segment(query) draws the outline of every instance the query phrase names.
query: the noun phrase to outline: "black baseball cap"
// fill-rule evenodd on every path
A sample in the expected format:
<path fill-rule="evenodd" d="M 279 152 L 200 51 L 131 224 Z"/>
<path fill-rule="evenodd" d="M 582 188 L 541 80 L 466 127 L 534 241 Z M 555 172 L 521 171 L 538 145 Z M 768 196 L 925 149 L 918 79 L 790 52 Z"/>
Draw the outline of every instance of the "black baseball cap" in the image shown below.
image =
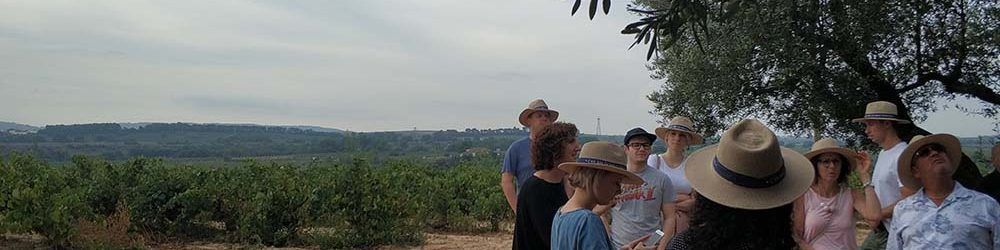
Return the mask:
<path fill-rule="evenodd" d="M 631 139 L 637 136 L 641 136 L 646 137 L 649 141 L 651 143 L 655 142 L 657 138 L 656 135 L 648 133 L 648 132 L 641 128 L 636 127 L 632 129 L 627 132 L 625 136 L 624 143 L 625 144 L 627 145 Z"/>

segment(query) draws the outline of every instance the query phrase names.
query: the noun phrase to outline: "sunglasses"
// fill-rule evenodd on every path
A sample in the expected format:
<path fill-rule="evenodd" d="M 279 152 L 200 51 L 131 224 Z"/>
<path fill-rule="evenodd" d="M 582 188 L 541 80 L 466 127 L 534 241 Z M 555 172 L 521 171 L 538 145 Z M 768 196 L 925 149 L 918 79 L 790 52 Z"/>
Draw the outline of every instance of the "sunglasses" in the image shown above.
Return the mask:
<path fill-rule="evenodd" d="M 943 153 L 945 152 L 945 148 L 942 145 L 935 143 L 931 144 L 930 144 L 923 146 L 917 150 L 914 156 L 918 158 L 925 157 L 930 155 L 932 151 Z"/>

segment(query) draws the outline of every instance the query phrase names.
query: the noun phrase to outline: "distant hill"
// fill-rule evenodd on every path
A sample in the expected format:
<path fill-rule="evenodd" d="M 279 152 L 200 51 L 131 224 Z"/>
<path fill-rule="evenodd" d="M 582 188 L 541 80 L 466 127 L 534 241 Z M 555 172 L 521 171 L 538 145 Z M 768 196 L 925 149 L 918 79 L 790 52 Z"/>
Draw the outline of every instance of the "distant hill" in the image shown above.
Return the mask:
<path fill-rule="evenodd" d="M 306 125 L 265 125 L 246 123 L 183 123 L 186 124 L 192 124 L 213 125 L 236 126 L 249 126 L 270 127 L 293 128 L 298 129 L 318 132 L 333 133 L 342 133 L 346 131 L 340 129 Z M 155 123 L 147 122 L 143 122 L 139 123 L 117 123 L 124 128 L 132 129 L 136 129 Z"/>
<path fill-rule="evenodd" d="M 42 129 L 41 128 L 28 125 L 10 122 L 6 122 L 0 121 L 0 131 L 7 131 L 13 129 L 13 130 L 24 131 L 36 131 L 40 129 Z"/>
<path fill-rule="evenodd" d="M 518 128 L 446 130 L 421 130 L 348 133 L 342 130 L 315 126 L 281 126 L 246 124 L 144 123 L 108 123 L 61 125 L 49 125 L 42 128 L 6 122 L 0 124 L 0 128 L 17 126 L 20 131 L 29 130 L 30 132 L 7 133 L 0 129 L 0 154 L 13 151 L 28 152 L 46 160 L 55 161 L 67 161 L 74 155 L 97 155 L 110 160 L 119 160 L 137 157 L 242 159 L 244 158 L 328 154 L 352 155 L 359 153 L 381 157 L 393 157 L 412 156 L 451 159 L 472 149 L 476 152 L 490 152 L 495 155 L 502 155 L 512 142 L 528 135 L 528 131 Z M 960 138 L 965 148 L 989 148 L 996 142 L 997 136 Z M 810 138 L 779 137 L 781 145 L 803 152 L 807 151 L 813 142 Z M 622 143 L 623 135 L 604 135 L 580 134 L 580 143 L 598 140 Z M 658 139 L 651 150 L 655 153 L 665 152 L 665 145 Z M 711 144 L 718 141 L 718 137 L 706 138 L 706 143 Z M 706 145 L 697 145 L 688 149 L 693 151 Z"/>

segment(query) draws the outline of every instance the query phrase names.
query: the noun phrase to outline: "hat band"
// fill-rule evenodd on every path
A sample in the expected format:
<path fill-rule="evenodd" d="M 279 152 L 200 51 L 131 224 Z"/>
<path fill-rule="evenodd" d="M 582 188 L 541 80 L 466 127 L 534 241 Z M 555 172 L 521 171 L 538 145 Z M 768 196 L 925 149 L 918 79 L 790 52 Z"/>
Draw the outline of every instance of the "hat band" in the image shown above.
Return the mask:
<path fill-rule="evenodd" d="M 749 176 L 734 172 L 717 160 L 719 158 L 713 158 L 713 165 L 715 172 L 725 179 L 739 186 L 750 188 L 765 188 L 773 186 L 781 182 L 781 181 L 785 176 L 785 165 L 781 166 L 778 171 L 770 175 L 760 178 Z"/>
<path fill-rule="evenodd" d="M 867 113 L 866 115 L 865 113 L 865 118 L 893 118 L 893 119 L 897 118 L 897 114 L 887 113 Z"/>
<path fill-rule="evenodd" d="M 693 133 L 693 130 L 690 128 L 686 126 L 682 125 L 677 125 L 673 124 L 671 125 L 670 125 L 666 128 L 681 130 L 686 132 Z"/>
<path fill-rule="evenodd" d="M 546 106 L 538 106 L 530 109 L 541 110 L 548 110 L 548 107 Z"/>
<path fill-rule="evenodd" d="M 581 157 L 577 159 L 578 164 L 579 163 L 583 163 L 600 164 L 613 166 L 622 169 L 626 169 L 626 166 L 621 164 L 616 163 L 600 159 L 592 158 Z"/>

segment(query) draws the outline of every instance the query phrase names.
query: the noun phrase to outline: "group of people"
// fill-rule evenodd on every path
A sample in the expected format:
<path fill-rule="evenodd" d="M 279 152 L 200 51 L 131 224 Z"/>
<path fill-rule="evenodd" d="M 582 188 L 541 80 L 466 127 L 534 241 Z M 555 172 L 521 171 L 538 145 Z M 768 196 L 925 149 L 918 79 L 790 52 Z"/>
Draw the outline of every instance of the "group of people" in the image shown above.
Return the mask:
<path fill-rule="evenodd" d="M 821 138 L 805 154 L 780 146 L 774 132 L 756 119 L 741 120 L 724 131 L 718 142 L 686 155 L 689 146 L 705 143 L 690 118 L 674 117 L 667 126 L 656 128 L 653 135 L 639 127 L 626 132 L 623 144 L 601 141 L 579 144 L 579 130 L 572 123 L 556 122 L 559 112 L 549 108 L 543 100 L 535 99 L 520 113 L 519 122 L 530 129 L 530 135 L 511 144 L 503 160 L 500 185 L 515 216 L 513 249 L 916 249 L 1000 249 L 1000 206 L 996 200 L 1000 186 L 1000 144 L 992 150 L 992 164 L 997 168 L 973 191 L 952 179 L 962 157 L 960 141 L 950 134 L 915 136 L 908 142 L 901 140 L 896 125 L 910 122 L 900 119 L 895 105 L 882 101 L 868 103 L 863 117 L 853 120 L 864 124 L 867 136 L 882 148 L 874 162 L 868 153 L 841 147 L 835 139 Z M 873 229 L 861 246 L 856 245 L 855 212 Z M 651 154 L 653 143 L 658 139 L 668 146 L 663 154 Z M 850 172 L 856 173 L 862 187 L 848 185 Z"/>

